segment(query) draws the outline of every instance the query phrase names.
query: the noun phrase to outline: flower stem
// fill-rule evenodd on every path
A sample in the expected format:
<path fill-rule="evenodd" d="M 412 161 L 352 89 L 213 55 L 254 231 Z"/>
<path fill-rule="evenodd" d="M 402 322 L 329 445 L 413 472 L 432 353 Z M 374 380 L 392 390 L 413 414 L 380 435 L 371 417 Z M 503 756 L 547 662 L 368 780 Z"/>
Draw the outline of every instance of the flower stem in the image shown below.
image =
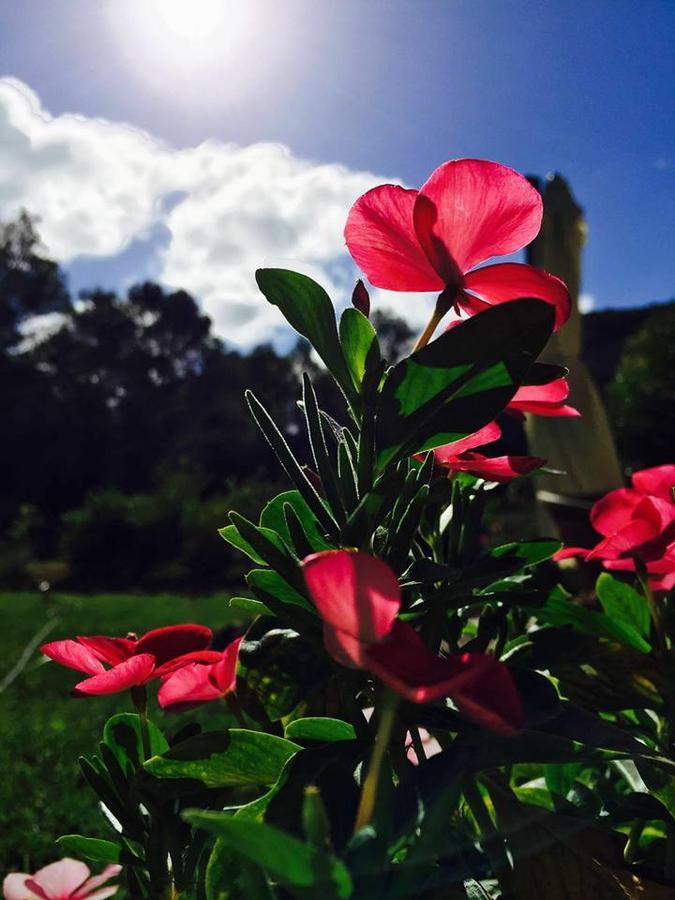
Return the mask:
<path fill-rule="evenodd" d="M 452 287 L 448 287 L 442 291 L 437 299 L 434 310 L 428 322 L 413 348 L 413 352 L 418 351 L 428 344 L 436 329 L 441 320 L 451 308 L 455 300 L 457 292 L 456 288 Z"/>
<path fill-rule="evenodd" d="M 240 727 L 246 729 L 248 726 L 244 717 L 239 703 L 234 693 L 230 692 L 225 697 L 227 706 L 236 719 Z"/>
<path fill-rule="evenodd" d="M 364 828 L 371 822 L 375 809 L 382 765 L 390 739 L 398 705 L 398 697 L 389 690 L 383 692 L 378 729 L 366 776 L 362 786 L 361 795 L 354 828 L 355 833 Z"/>
<path fill-rule="evenodd" d="M 151 752 L 149 730 L 147 715 L 147 692 L 142 684 L 131 689 L 131 695 L 139 717 L 139 721 L 144 761 L 151 757 Z"/>
<path fill-rule="evenodd" d="M 649 584 L 648 572 L 645 565 L 642 560 L 636 559 L 635 562 L 637 578 L 641 588 L 649 607 L 656 635 L 658 652 L 662 657 L 667 651 L 667 643 L 664 629 L 663 614 L 662 608 L 657 598 L 654 594 Z"/>

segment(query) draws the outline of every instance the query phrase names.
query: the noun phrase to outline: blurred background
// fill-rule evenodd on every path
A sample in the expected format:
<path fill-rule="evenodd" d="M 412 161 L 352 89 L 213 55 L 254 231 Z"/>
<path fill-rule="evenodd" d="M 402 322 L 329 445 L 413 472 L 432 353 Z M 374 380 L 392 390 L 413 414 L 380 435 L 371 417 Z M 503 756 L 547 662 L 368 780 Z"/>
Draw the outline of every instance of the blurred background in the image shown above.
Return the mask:
<path fill-rule="evenodd" d="M 498 160 L 536 178 L 543 192 L 552 173 L 561 173 L 580 212 L 571 227 L 584 236 L 579 252 L 580 355 L 599 391 L 622 472 L 672 461 L 675 441 L 675 123 L 671 115 L 675 5 L 671 2 L 476 0 L 289 0 L 283 4 L 260 0 L 29 0 L 0 6 L 0 444 L 0 711 L 4 735 L 0 766 L 14 777 L 0 781 L 0 863 L 32 869 L 54 856 L 53 838 L 64 832 L 102 833 L 92 801 L 79 780 L 76 757 L 119 701 L 70 701 L 71 677 L 42 664 L 35 650 L 41 641 L 80 632 L 120 633 L 193 618 L 218 628 L 228 621 L 227 595 L 240 586 L 245 566 L 216 534 L 233 508 L 254 519 L 284 478 L 248 414 L 242 392 L 252 387 L 304 457 L 295 402 L 302 369 L 313 371 L 324 406 L 340 416 L 339 401 L 309 354 L 257 291 L 252 273 L 258 266 L 279 265 L 303 271 L 324 285 L 340 308 L 347 303 L 358 274 L 343 245 L 342 231 L 349 206 L 362 192 L 384 180 L 416 187 L 445 159 L 467 156 Z M 405 352 L 429 315 L 435 297 L 370 290 L 374 318 L 390 360 Z M 500 540 L 532 534 L 533 487 L 525 482 L 495 493 L 492 521 Z M 526 436 L 511 427 L 505 449 L 521 449 Z"/>

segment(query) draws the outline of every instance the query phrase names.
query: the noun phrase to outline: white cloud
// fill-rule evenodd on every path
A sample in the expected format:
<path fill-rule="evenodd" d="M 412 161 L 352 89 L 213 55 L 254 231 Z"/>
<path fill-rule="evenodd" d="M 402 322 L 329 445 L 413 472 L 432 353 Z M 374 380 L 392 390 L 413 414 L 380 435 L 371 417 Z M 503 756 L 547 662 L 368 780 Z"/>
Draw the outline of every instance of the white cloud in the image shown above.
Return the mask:
<path fill-rule="evenodd" d="M 49 252 L 64 265 L 82 255 L 112 257 L 160 223 L 167 227 L 169 238 L 160 251 L 160 281 L 193 292 L 213 319 L 217 333 L 236 344 L 247 345 L 279 335 L 284 320 L 259 294 L 252 273 L 261 265 L 285 265 L 305 272 L 320 281 L 333 296 L 344 302 L 356 275 L 343 244 L 342 231 L 349 206 L 359 194 L 388 178 L 334 164 L 321 164 L 297 158 L 281 144 L 264 143 L 245 147 L 210 140 L 194 148 L 175 150 L 146 132 L 118 123 L 75 115 L 52 116 L 43 109 L 36 94 L 16 79 L 0 79 L 0 218 L 12 217 L 22 206 L 40 218 L 40 234 Z M 418 323 L 420 305 L 389 294 L 387 306 Z"/>

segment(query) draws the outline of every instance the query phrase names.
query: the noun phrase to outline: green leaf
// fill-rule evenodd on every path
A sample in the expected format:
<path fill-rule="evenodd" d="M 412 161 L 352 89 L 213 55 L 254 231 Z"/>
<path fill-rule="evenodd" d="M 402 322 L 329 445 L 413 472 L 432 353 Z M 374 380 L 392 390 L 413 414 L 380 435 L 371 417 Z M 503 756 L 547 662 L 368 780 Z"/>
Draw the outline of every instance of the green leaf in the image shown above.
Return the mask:
<path fill-rule="evenodd" d="M 345 520 L 345 510 L 338 483 L 336 469 L 329 454 L 324 435 L 322 419 L 313 385 L 307 373 L 303 373 L 303 405 L 313 458 L 319 474 L 325 495 L 335 519 L 339 524 L 343 524 Z"/>
<path fill-rule="evenodd" d="M 111 717 L 104 726 L 103 741 L 112 751 L 125 774 L 130 775 L 137 771 L 142 765 L 144 760 L 143 745 L 139 715 L 130 713 L 121 713 Z M 151 755 L 161 754 L 167 750 L 169 745 L 161 732 L 152 722 L 147 721 Z"/>
<path fill-rule="evenodd" d="M 244 710 L 261 722 L 267 718 L 276 721 L 289 714 L 304 700 L 308 700 L 313 691 L 319 690 L 331 671 L 320 648 L 292 629 L 287 628 L 271 627 L 269 621 L 258 619 L 249 629 L 240 646 L 237 686 L 238 699 Z"/>
<path fill-rule="evenodd" d="M 536 540 L 526 540 L 504 544 L 492 549 L 487 556 L 514 563 L 518 569 L 528 566 L 534 566 L 552 557 L 562 546 L 562 541 L 540 539 Z"/>
<path fill-rule="evenodd" d="M 650 652 L 651 646 L 632 626 L 601 613 L 574 603 L 560 592 L 552 592 L 545 606 L 536 609 L 536 616 L 542 622 L 556 626 L 571 625 L 581 633 L 613 640 L 646 654 Z"/>
<path fill-rule="evenodd" d="M 352 891 L 351 877 L 344 864 L 326 852 L 301 841 L 270 825 L 229 816 L 221 812 L 189 810 L 183 816 L 191 824 L 204 829 L 224 839 L 230 848 L 268 871 L 272 877 L 290 888 L 321 890 L 326 898 L 350 898 Z"/>
<path fill-rule="evenodd" d="M 323 536 L 319 530 L 316 517 L 298 490 L 290 490 L 279 494 L 266 504 L 260 516 L 260 525 L 273 531 L 280 535 L 285 542 L 293 543 L 284 512 L 284 505 L 291 505 L 301 523 L 305 534 L 315 552 L 335 548 Z"/>
<path fill-rule="evenodd" d="M 255 900 L 274 900 L 275 896 L 260 868 L 242 857 L 234 851 L 226 840 L 218 838 L 215 843 L 206 868 L 204 882 L 207 900 L 236 900 L 243 897 L 255 898 Z"/>
<path fill-rule="evenodd" d="M 56 839 L 56 843 L 62 852 L 75 858 L 97 863 L 138 866 L 142 865 L 142 861 L 135 856 L 128 850 L 116 843 L 111 841 L 82 836 L 77 834 L 67 834 Z"/>
<path fill-rule="evenodd" d="M 234 511 L 229 514 L 231 520 L 244 540 L 248 543 L 265 562 L 279 572 L 289 583 L 299 585 L 303 583 L 295 561 L 290 555 L 279 535 L 269 529 L 261 528 Z"/>
<path fill-rule="evenodd" d="M 239 785 L 270 785 L 276 781 L 286 761 L 300 749 L 298 745 L 288 740 L 269 734 L 241 729 L 230 729 L 225 732 L 208 732 L 182 742 L 161 755 L 154 756 L 145 763 L 144 769 L 155 777 L 175 779 L 194 779 L 211 788 Z"/>
<path fill-rule="evenodd" d="M 355 385 L 360 388 L 367 366 L 379 361 L 380 353 L 376 332 L 370 320 L 355 308 L 346 308 L 340 319 L 339 334 L 345 359 L 352 375 Z"/>
<path fill-rule="evenodd" d="M 231 597 L 228 605 L 232 608 L 237 608 L 255 615 L 273 615 L 272 611 L 263 603 L 258 600 L 246 597 Z"/>
<path fill-rule="evenodd" d="M 288 270 L 268 268 L 256 270 L 256 279 L 258 286 L 269 302 L 278 307 L 291 326 L 300 334 L 308 339 L 349 400 L 355 400 L 357 395 L 340 344 L 333 305 L 326 291 L 309 277 Z"/>
<path fill-rule="evenodd" d="M 490 421 L 508 403 L 551 334 L 553 325 L 553 311 L 550 304 L 527 298 L 498 305 L 475 316 L 441 336 L 397 365 L 388 374 L 382 392 L 376 430 L 377 462 L 381 469 L 393 459 L 430 449 L 471 434 Z"/>
<path fill-rule="evenodd" d="M 330 534 L 337 534 L 338 530 L 337 524 L 302 469 L 283 436 L 265 408 L 251 391 L 245 391 L 245 397 L 252 415 L 261 431 L 277 456 L 282 466 L 322 526 Z"/>
<path fill-rule="evenodd" d="M 297 606 L 305 610 L 314 612 L 314 608 L 309 601 L 275 571 L 270 569 L 253 569 L 246 576 L 247 583 L 253 592 L 264 602 L 271 597 L 283 604 Z"/>
<path fill-rule="evenodd" d="M 332 742 L 356 739 L 356 734 L 352 725 L 342 720 L 326 717 L 307 717 L 292 721 L 286 726 L 285 733 L 286 737 L 295 740 L 308 740 L 324 742 Z"/>
<path fill-rule="evenodd" d="M 254 562 L 259 565 L 267 565 L 266 561 L 239 533 L 237 528 L 231 524 L 222 528 L 218 529 L 218 534 L 228 543 L 248 556 Z"/>
<path fill-rule="evenodd" d="M 596 582 L 596 592 L 605 614 L 614 620 L 622 623 L 635 631 L 644 638 L 648 638 L 650 630 L 650 612 L 647 602 L 644 597 L 629 585 L 617 579 L 607 572 L 602 572 Z"/>

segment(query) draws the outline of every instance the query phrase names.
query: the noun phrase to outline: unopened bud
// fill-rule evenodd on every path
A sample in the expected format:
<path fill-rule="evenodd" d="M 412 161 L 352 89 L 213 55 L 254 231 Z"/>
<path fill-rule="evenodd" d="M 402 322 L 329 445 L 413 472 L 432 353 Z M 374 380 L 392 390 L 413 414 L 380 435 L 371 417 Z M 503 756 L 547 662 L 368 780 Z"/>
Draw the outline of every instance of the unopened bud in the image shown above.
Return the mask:
<path fill-rule="evenodd" d="M 362 280 L 359 279 L 354 288 L 352 295 L 352 305 L 365 316 L 369 318 L 370 310 L 370 301 L 369 294 Z"/>

